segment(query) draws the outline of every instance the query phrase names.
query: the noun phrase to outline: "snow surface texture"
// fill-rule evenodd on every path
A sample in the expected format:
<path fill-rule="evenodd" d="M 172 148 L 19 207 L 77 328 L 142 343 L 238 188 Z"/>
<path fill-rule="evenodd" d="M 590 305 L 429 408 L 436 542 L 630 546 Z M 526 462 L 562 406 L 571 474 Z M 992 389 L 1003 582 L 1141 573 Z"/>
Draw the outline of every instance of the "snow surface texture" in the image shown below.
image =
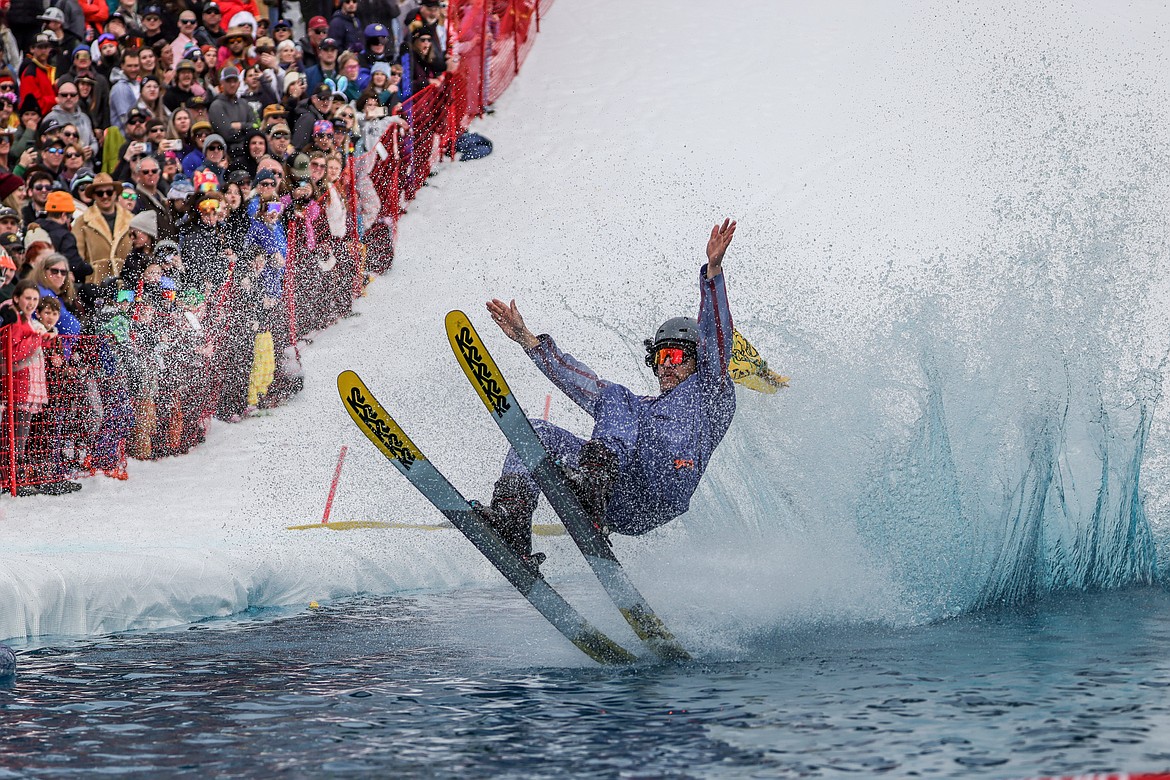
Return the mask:
<path fill-rule="evenodd" d="M 0 637 L 92 634 L 173 625 L 256 607 L 301 605 L 355 594 L 507 586 L 455 531 L 287 531 L 285 526 L 319 519 L 339 447 L 351 445 L 332 518 L 437 523 L 441 519 L 351 426 L 337 399 L 332 377 L 345 368 L 357 369 L 424 450 L 468 496 L 487 496 L 506 448 L 450 355 L 441 323 L 447 309 L 462 308 L 477 320 L 519 399 L 536 415 L 552 391 L 552 421 L 587 434 L 587 419 L 549 386 L 519 350 L 490 329 L 483 300 L 515 297 L 530 323 L 612 379 L 652 393 L 640 342 L 662 319 L 697 308 L 696 274 L 709 225 L 726 215 L 741 220 L 726 266 L 735 323 L 794 385 L 773 398 L 740 391 L 741 409 L 687 516 L 646 538 L 617 540 L 616 549 L 651 602 L 688 645 L 712 652 L 804 622 L 918 622 L 1055 588 L 1145 581 L 1166 568 L 1169 417 L 1155 410 L 1167 340 L 1166 214 L 1170 64 L 1160 35 L 1170 11 L 1152 4 L 1117 7 L 1092 2 L 1003 4 L 642 0 L 632 26 L 628 2 L 561 0 L 551 12 L 524 71 L 479 130 L 495 141 L 495 154 L 480 162 L 444 166 L 403 220 L 396 265 L 356 307 L 361 314 L 320 335 L 305 353 L 306 391 L 275 414 L 234 426 L 213 425 L 207 444 L 187 457 L 132 465 L 130 482 L 88 479 L 82 492 L 64 498 L 3 499 L 5 543 L 0 554 Z M 540 540 L 553 582 L 588 583 L 578 556 L 564 540 Z"/>

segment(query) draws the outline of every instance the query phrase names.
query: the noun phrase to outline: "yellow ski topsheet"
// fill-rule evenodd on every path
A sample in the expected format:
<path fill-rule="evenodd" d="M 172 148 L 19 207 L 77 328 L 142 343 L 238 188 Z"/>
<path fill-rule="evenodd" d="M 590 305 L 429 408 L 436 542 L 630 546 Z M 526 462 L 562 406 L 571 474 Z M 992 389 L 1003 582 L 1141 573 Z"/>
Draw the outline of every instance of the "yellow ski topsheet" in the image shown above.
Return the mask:
<path fill-rule="evenodd" d="M 400 461 L 407 469 L 416 461 L 426 460 L 424 456 L 370 393 L 356 373 L 347 370 L 338 375 L 337 380 L 339 392 L 351 417 L 358 426 L 386 457 Z"/>
<path fill-rule="evenodd" d="M 511 392 L 488 351 L 481 346 L 482 342 L 466 314 L 458 310 L 447 313 L 445 320 L 446 333 L 460 365 L 483 402 L 490 412 L 501 417 L 510 407 L 507 399 Z"/>
<path fill-rule="evenodd" d="M 735 330 L 733 336 L 732 359 L 729 368 L 729 372 L 734 382 L 761 393 L 770 394 L 775 393 L 779 388 L 788 386 L 789 378 L 769 369 L 766 361 L 738 330 Z"/>

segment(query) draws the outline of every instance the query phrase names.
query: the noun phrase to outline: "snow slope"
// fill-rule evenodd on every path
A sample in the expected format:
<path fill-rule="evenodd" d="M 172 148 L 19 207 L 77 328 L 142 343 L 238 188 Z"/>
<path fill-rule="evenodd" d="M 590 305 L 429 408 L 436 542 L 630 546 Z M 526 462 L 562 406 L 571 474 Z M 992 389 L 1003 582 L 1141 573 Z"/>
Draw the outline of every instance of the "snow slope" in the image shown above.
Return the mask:
<path fill-rule="evenodd" d="M 489 332 L 481 308 L 486 297 L 516 298 L 529 323 L 614 379 L 651 393 L 653 379 L 641 364 L 641 341 L 664 318 L 695 309 L 704 234 L 727 214 L 742 224 L 726 265 L 735 321 L 777 368 L 796 377 L 792 388 L 773 398 L 741 393 L 741 411 L 688 516 L 654 535 L 617 543 L 645 594 L 691 643 L 735 625 L 754 632 L 797 620 L 919 620 L 967 608 L 984 562 L 968 550 L 985 550 L 1033 419 L 1045 419 L 1067 386 L 1099 388 L 1102 415 L 1120 423 L 1059 448 L 1074 500 L 1081 453 L 1108 447 L 1136 425 L 1121 412 L 1155 393 L 1132 384 L 1166 349 L 1165 273 L 1168 62 L 1160 34 L 1170 15 L 1161 5 L 946 3 L 686 1 L 559 0 L 522 74 L 479 129 L 496 143 L 484 161 L 444 166 L 403 220 L 397 263 L 347 319 L 305 350 L 306 391 L 274 415 L 235 426 L 214 425 L 207 444 L 186 458 L 131 465 L 131 481 L 87 480 L 83 492 L 62 498 L 2 499 L 5 532 L 0 558 L 0 637 L 90 634 L 175 624 L 260 606 L 502 581 L 460 538 L 448 531 L 287 531 L 285 526 L 319 519 L 339 447 L 351 445 L 333 519 L 440 521 L 350 425 L 337 400 L 332 378 L 343 368 L 357 369 L 421 447 L 470 496 L 486 496 L 505 450 L 451 357 L 440 324 L 447 309 L 464 308 Z M 947 403 L 973 421 L 952 453 L 960 512 L 946 523 L 944 540 L 930 530 L 938 502 L 893 524 L 858 524 L 859 507 L 914 432 L 932 371 Z M 512 344 L 492 335 L 497 360 L 530 413 L 539 413 L 551 388 Z M 554 394 L 551 419 L 585 434 L 585 417 Z M 547 570 L 574 578 L 582 569 L 561 541 Z M 1164 465 L 1166 421 L 1158 416 L 1146 460 Z M 1155 532 L 1165 534 L 1161 485 L 1146 481 Z"/>

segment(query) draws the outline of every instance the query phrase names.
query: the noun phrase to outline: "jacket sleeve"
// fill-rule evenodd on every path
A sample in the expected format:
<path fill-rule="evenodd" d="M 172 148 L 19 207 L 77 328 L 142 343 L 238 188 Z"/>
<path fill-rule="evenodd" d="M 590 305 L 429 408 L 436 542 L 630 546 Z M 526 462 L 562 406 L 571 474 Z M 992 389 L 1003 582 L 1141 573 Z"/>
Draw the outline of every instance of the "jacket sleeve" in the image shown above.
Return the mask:
<path fill-rule="evenodd" d="M 700 384 L 706 392 L 722 389 L 731 384 L 728 368 L 730 363 L 734 329 L 729 308 L 723 272 L 711 279 L 706 278 L 707 267 L 705 263 L 700 270 L 700 306 L 698 318 L 699 331 L 698 364 L 697 368 L 700 375 Z"/>
<path fill-rule="evenodd" d="M 525 351 L 547 378 L 575 403 L 592 416 L 602 392 L 610 383 L 599 378 L 592 369 L 558 348 L 551 336 L 543 334 L 538 337 L 538 345 Z"/>

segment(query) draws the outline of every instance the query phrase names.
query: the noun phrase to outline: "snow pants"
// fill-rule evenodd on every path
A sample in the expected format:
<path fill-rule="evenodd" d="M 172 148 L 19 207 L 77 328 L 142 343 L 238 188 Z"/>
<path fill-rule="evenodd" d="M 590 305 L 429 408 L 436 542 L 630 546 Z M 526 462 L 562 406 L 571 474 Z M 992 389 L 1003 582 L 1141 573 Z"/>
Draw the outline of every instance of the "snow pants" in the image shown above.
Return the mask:
<path fill-rule="evenodd" d="M 637 420 L 624 413 L 624 408 L 610 408 L 604 397 L 598 404 L 592 438 L 601 441 L 618 457 L 618 475 L 627 475 L 636 448 L 637 436 Z M 540 419 L 529 419 L 538 436 L 550 454 L 560 459 L 570 468 L 577 468 L 579 454 L 585 440 L 562 428 Z M 539 496 L 539 487 L 529 473 L 514 448 L 509 450 L 504 462 L 501 475 L 519 474 L 524 476 L 533 494 Z M 611 509 L 632 498 L 627 490 L 615 489 L 610 499 Z M 610 525 L 612 532 L 623 534 L 630 532 L 619 525 Z M 629 512 L 618 512 L 620 516 L 630 516 Z M 619 477 L 619 489 L 623 480 Z"/>

